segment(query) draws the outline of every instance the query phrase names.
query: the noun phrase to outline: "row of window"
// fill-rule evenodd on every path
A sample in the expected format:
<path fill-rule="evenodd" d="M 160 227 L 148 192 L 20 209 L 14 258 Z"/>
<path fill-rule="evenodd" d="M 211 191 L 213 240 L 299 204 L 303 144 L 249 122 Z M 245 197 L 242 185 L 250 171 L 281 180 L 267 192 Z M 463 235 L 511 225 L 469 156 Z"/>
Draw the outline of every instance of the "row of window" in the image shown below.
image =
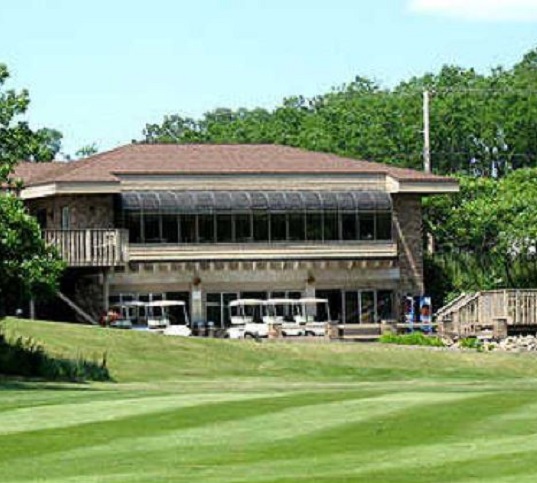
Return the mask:
<path fill-rule="evenodd" d="M 365 213 L 326 211 L 307 213 L 256 213 L 230 214 L 188 214 L 178 215 L 170 214 L 124 213 L 124 225 L 129 231 L 130 243 L 237 243 L 303 241 L 372 240 L 392 240 L 392 217 L 390 212 Z"/>

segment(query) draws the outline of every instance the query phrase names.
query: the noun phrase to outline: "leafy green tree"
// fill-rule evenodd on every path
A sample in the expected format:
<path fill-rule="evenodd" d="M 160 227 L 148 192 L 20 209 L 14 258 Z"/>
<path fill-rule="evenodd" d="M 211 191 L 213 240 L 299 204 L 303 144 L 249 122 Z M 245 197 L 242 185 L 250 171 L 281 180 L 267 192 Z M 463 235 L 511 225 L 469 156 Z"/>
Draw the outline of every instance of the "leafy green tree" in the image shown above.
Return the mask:
<path fill-rule="evenodd" d="M 0 306 L 7 297 L 38 297 L 47 295 L 55 290 L 63 265 L 56 251 L 44 243 L 36 220 L 28 214 L 22 202 L 17 196 L 18 186 L 10 175 L 16 163 L 21 159 L 34 155 L 36 160 L 50 157 L 55 148 L 53 143 L 61 138 L 56 131 L 44 129 L 34 132 L 28 127 L 27 123 L 17 120 L 18 116 L 25 113 L 29 103 L 28 91 L 1 90 L 10 75 L 5 65 L 0 64 L 0 249 Z"/>
<path fill-rule="evenodd" d="M 96 143 L 92 143 L 84 146 L 77 150 L 75 154 L 77 158 L 85 158 L 93 155 L 98 153 L 98 149 Z"/>
<path fill-rule="evenodd" d="M 430 262 L 431 282 L 436 283 L 440 277 L 437 272 L 443 270 L 445 279 L 451 281 L 442 288 L 444 296 L 456 295 L 462 291 L 468 291 L 497 288 L 528 288 L 537 286 L 537 168 L 515 170 L 499 180 L 460 176 L 461 192 L 453 196 L 432 197 L 425 201 L 425 231 L 434 235 L 436 251 Z"/>

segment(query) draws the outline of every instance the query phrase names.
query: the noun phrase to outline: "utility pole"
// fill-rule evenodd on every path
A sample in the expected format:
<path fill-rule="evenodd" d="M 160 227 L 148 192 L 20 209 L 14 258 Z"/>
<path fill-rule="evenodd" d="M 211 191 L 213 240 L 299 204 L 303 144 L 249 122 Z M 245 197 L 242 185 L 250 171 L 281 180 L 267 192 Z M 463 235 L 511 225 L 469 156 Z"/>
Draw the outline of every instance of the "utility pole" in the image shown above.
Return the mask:
<path fill-rule="evenodd" d="M 430 141 L 429 114 L 429 91 L 424 89 L 423 94 L 423 133 L 424 137 L 423 156 L 423 168 L 426 173 L 430 173 L 431 171 Z"/>
<path fill-rule="evenodd" d="M 428 90 L 423 90 L 423 133 L 424 137 L 423 154 L 423 166 L 424 172 L 429 173 L 431 172 L 430 136 L 429 115 L 429 101 L 430 99 Z M 427 243 L 426 247 L 427 253 L 432 255 L 435 250 L 433 233 L 427 233 Z"/>

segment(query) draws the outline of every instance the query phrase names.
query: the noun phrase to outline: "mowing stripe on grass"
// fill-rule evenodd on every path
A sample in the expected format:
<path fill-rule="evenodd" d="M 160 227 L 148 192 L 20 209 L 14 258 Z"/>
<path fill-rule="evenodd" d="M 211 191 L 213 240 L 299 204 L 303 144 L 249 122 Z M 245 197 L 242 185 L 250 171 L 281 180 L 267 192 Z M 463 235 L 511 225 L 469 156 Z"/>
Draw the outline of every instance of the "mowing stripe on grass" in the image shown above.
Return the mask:
<path fill-rule="evenodd" d="M 285 397 L 285 392 L 278 393 L 220 393 L 158 396 L 131 398 L 124 398 L 112 400 L 78 403 L 61 404 L 13 409 L 0 413 L 0 434 L 4 435 L 28 431 L 36 431 L 73 426 L 95 422 L 107 421 L 137 415 L 154 413 L 169 410 L 196 406 L 200 404 L 228 402 L 273 397 Z"/>

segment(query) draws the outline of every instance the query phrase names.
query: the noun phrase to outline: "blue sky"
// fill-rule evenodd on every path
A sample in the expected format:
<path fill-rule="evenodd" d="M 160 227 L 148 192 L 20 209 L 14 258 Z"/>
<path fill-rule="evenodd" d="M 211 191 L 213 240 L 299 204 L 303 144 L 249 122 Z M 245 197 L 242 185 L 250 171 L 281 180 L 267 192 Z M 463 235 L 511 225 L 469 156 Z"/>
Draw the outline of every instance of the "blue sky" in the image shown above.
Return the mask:
<path fill-rule="evenodd" d="M 64 151 L 73 154 L 79 147 L 95 142 L 101 151 L 140 138 L 145 123 L 160 121 L 166 113 L 196 116 L 217 107 L 274 107 L 284 97 L 297 94 L 316 95 L 360 75 L 368 76 L 390 86 L 410 76 L 438 70 L 442 64 L 452 63 L 484 71 L 499 64 L 510 67 L 527 51 L 537 46 L 537 0 L 154 0 L 150 1 L 128 0 L 0 0 L 0 62 L 7 63 L 12 75 L 9 87 L 29 89 L 32 101 L 28 117 L 34 127 L 47 126 L 58 129 L 64 133 Z"/>

